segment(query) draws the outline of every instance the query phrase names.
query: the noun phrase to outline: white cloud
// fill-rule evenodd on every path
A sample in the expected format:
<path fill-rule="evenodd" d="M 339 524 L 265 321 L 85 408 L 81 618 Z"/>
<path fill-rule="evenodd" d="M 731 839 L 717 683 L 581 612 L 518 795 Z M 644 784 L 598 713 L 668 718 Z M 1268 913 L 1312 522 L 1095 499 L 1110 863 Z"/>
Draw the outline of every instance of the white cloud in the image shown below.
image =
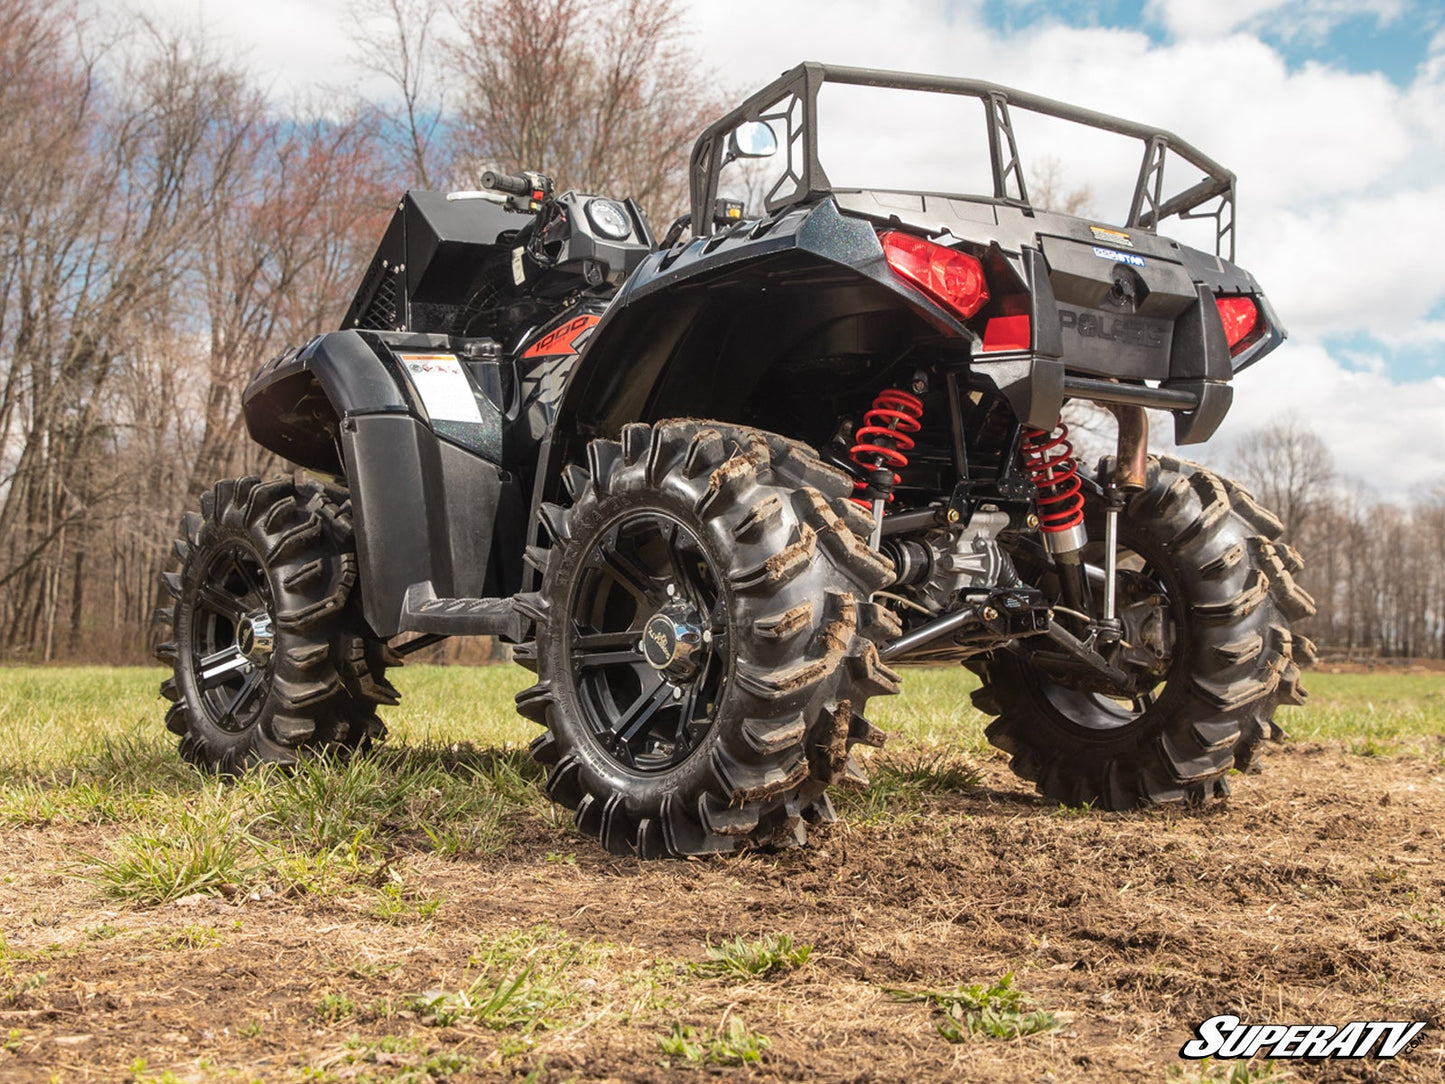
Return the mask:
<path fill-rule="evenodd" d="M 1400 331 L 1383 333 L 1378 337 L 1382 343 L 1393 349 L 1431 349 L 1439 356 L 1445 349 L 1445 320 L 1438 320 L 1413 321 Z M 1443 362 L 1441 368 L 1445 369 Z"/>
<path fill-rule="evenodd" d="M 1157 22 L 1179 39 L 1205 39 L 1221 37 L 1240 29 L 1260 30 L 1266 26 L 1284 38 L 1321 39 L 1342 22 L 1350 18 L 1367 16 L 1386 26 L 1400 18 L 1410 6 L 1407 0 L 1214 0 L 1210 4 L 1195 0 L 1150 0 L 1145 9 L 1146 16 Z"/>
<path fill-rule="evenodd" d="M 1397 385 L 1380 371 L 1347 369 L 1320 346 L 1290 343 L 1237 378 L 1233 409 L 1205 455 L 1212 462 L 1226 465 L 1232 445 L 1246 432 L 1274 424 L 1281 415 L 1292 410 L 1324 439 L 1333 453 L 1340 474 L 1356 478 L 1386 497 L 1404 497 L 1445 480 L 1436 440 L 1445 419 L 1445 376 Z"/>
<path fill-rule="evenodd" d="M 1207 39 L 1226 36 L 1237 28 L 1263 14 L 1285 6 L 1285 0 L 1232 0 L 1225 2 L 1200 3 L 1196 0 L 1150 0 L 1145 9 L 1146 17 L 1153 19 L 1178 38 Z"/>
<path fill-rule="evenodd" d="M 1303 204 L 1298 210 L 1275 210 L 1267 216 L 1251 216 L 1241 260 L 1256 273 L 1288 328 L 1309 339 L 1334 332 L 1365 332 L 1377 335 L 1404 335 L 1445 297 L 1445 276 L 1440 269 L 1440 254 L 1445 238 L 1441 209 L 1445 204 L 1445 183 L 1432 188 L 1320 205 Z"/>
<path fill-rule="evenodd" d="M 205 0 L 89 0 L 100 11 L 133 10 L 157 19 L 164 24 L 201 29 L 215 46 L 239 60 L 247 70 L 253 72 L 270 95 L 279 101 L 304 100 L 320 92 L 365 85 L 368 91 L 386 92 L 369 74 L 356 66 L 352 41 L 358 27 L 354 5 L 346 0 L 252 0 L 240 3 Z"/>

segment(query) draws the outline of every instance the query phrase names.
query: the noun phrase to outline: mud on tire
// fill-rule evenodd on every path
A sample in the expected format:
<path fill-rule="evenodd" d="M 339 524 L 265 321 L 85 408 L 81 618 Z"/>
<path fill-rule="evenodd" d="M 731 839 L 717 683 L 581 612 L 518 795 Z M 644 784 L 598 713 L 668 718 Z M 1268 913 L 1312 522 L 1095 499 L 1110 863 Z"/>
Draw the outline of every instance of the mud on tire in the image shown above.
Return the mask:
<path fill-rule="evenodd" d="M 984 682 L 974 695 L 975 707 L 997 717 L 986 729 L 990 742 L 1011 755 L 1011 768 L 1053 801 L 1119 810 L 1172 801 L 1198 802 L 1228 792 L 1228 769 L 1249 767 L 1261 742 L 1284 736 L 1273 718 L 1278 705 L 1304 703 L 1299 667 L 1314 661 L 1314 645 L 1291 630 L 1291 622 L 1314 613 L 1314 603 L 1292 577 L 1302 564 L 1293 548 L 1277 542 L 1281 523 L 1240 487 L 1195 464 L 1164 458 L 1151 461 L 1148 486 L 1131 500 L 1120 517 L 1120 542 L 1143 556 L 1155 570 L 1173 610 L 1177 647 L 1157 698 L 1141 711 L 1127 712 L 1100 696 L 1063 688 L 1021 654 L 1002 651 L 977 668 Z"/>
<path fill-rule="evenodd" d="M 367 746 L 386 734 L 375 707 L 398 702 L 398 694 L 385 678 L 386 668 L 401 661 L 371 631 L 361 612 L 349 502 L 344 492 L 290 479 L 263 482 L 249 477 L 219 482 L 201 499 L 202 515 L 186 514 L 174 549 L 181 569 L 162 575 L 162 586 L 175 603 L 161 615 L 172 624 L 174 638 L 157 648 L 157 657 L 173 666 L 174 674 L 160 685 L 161 694 L 173 703 L 166 714 L 166 727 L 179 736 L 181 757 L 203 768 L 230 775 L 262 763 L 293 763 L 305 751 L 349 751 Z"/>
<path fill-rule="evenodd" d="M 615 853 L 651 857 L 730 851 L 749 844 L 801 844 L 808 823 L 832 819 L 829 784 L 862 787 L 867 778 L 849 751 L 856 743 L 880 745 L 884 736 L 863 718 L 868 697 L 898 691 L 897 676 L 879 661 L 875 644 L 898 632 L 895 620 L 868 597 L 891 578 L 891 569 L 863 540 L 872 520 L 845 499 L 852 483 L 801 445 L 747 428 L 693 421 L 627 425 L 620 441 L 593 441 L 585 468 L 574 464 L 563 477 L 573 503 L 541 509 L 552 548 L 528 556 L 544 572 L 540 593 L 520 596 L 516 604 L 536 623 L 536 641 L 519 648 L 518 661 L 538 672 L 539 682 L 516 697 L 519 712 L 548 728 L 531 746 L 535 759 L 548 768 L 547 793 L 575 813 L 577 828 Z"/>

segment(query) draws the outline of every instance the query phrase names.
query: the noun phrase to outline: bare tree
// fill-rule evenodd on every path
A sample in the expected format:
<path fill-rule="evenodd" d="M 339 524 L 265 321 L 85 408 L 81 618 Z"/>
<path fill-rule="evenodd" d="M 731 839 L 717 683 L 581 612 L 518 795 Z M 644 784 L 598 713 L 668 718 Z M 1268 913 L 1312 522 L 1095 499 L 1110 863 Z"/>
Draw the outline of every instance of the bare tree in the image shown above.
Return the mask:
<path fill-rule="evenodd" d="M 357 118 L 313 121 L 268 116 L 262 95 L 199 39 L 135 21 L 106 51 L 85 49 L 73 9 L 49 7 L 38 0 L 0 0 L 0 114 L 0 428 L 0 649 L 44 658 L 104 641 L 112 659 L 141 644 L 155 605 L 153 586 L 181 508 L 216 477 L 262 468 L 269 457 L 247 441 L 239 413 L 239 392 L 256 366 L 285 342 L 298 342 L 335 323 L 391 204 L 391 182 L 374 179 L 375 131 Z"/>
<path fill-rule="evenodd" d="M 441 139 L 446 103 L 432 56 L 438 41 L 443 9 L 441 0 L 360 0 L 354 11 L 360 25 L 354 41 L 361 62 L 394 84 L 401 97 L 398 117 L 394 118 L 411 175 L 422 188 L 432 188 L 446 172 L 451 155 Z"/>
<path fill-rule="evenodd" d="M 562 186 L 632 196 L 652 209 L 659 223 L 682 208 L 686 198 L 687 156 L 691 141 L 717 107 L 708 91 L 709 75 L 685 45 L 680 4 L 672 0 L 459 0 L 455 13 L 462 37 L 446 51 L 446 63 L 457 97 L 458 138 L 474 168 L 535 169 L 552 177 Z"/>
<path fill-rule="evenodd" d="M 1334 476 L 1333 457 L 1323 440 L 1296 416 L 1286 415 L 1279 424 L 1247 433 L 1238 441 L 1233 454 L 1234 469 L 1260 500 L 1280 516 L 1285 528 L 1283 537 L 1287 542 L 1296 539 L 1319 504 L 1327 495 Z"/>
<path fill-rule="evenodd" d="M 8 585 L 4 642 L 38 645 L 46 658 L 53 657 L 64 582 L 80 566 L 79 536 L 100 511 L 107 493 L 94 485 L 90 468 L 108 429 L 104 396 L 139 322 L 135 315 L 163 302 L 177 278 L 175 255 L 195 226 L 189 183 L 207 140 L 210 108 L 224 81 L 178 39 L 149 35 L 145 49 L 123 64 L 117 84 L 125 93 L 105 93 L 94 64 L 66 29 L 69 14 L 37 16 L 44 9 L 29 0 L 4 0 L 5 52 L 10 53 L 12 28 L 29 22 L 44 45 L 7 58 L 6 145 L 0 149 L 0 175 L 7 177 L 3 234 L 6 324 L 0 346 L 7 363 L 0 449 L 7 471 L 0 483 L 0 584 Z M 71 612 L 81 609 L 84 601 L 72 592 Z"/>
<path fill-rule="evenodd" d="M 1069 188 L 1064 164 L 1055 156 L 1047 155 L 1030 165 L 1028 169 L 1028 192 L 1031 204 L 1036 208 L 1065 214 L 1087 216 L 1092 213 L 1093 196 L 1091 187 L 1087 184 Z"/>

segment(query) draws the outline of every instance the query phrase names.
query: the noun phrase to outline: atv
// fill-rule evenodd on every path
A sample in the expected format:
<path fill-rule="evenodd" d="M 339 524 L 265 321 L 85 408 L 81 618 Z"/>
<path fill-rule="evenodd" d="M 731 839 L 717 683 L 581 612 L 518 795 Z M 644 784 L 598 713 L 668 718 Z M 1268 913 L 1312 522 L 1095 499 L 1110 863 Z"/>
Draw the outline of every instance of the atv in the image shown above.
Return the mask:
<path fill-rule="evenodd" d="M 870 698 L 899 692 L 901 664 L 960 662 L 977 673 L 988 738 L 1048 800 L 1115 810 L 1216 797 L 1277 730 L 1276 707 L 1302 701 L 1298 666 L 1313 649 L 1290 625 L 1314 611 L 1276 518 L 1236 484 L 1182 459 L 1148 455 L 1149 410 L 1170 412 L 1177 445 L 1207 441 L 1230 409 L 1233 375 L 1275 349 L 1286 333 L 1253 277 L 1233 262 L 1235 176 L 1173 134 L 980 81 L 801 64 L 704 130 L 690 158 L 690 209 L 659 243 L 635 201 L 570 191 L 558 195 L 542 174 L 486 174 L 479 192 L 405 194 L 340 329 L 283 354 L 258 371 L 243 395 L 250 436 L 306 473 L 218 482 L 186 520 L 164 587 L 174 599 L 167 720 L 187 761 L 225 775 L 318 752 L 360 750 L 385 734 L 376 708 L 398 701 L 387 675 L 410 652 L 447 636 L 498 636 L 538 681 L 515 698 L 518 712 L 545 728 L 531 745 L 552 799 L 574 811 L 577 828 L 615 854 L 684 855 L 804 842 L 808 825 L 834 817 L 828 788 L 867 785 L 853 747 L 884 742 L 865 714 Z M 965 99 L 981 113 L 987 192 L 834 187 L 818 150 L 820 92 L 832 84 Z M 1013 123 L 1028 114 L 1122 137 L 1141 155 L 1127 215 L 1104 223 L 1031 205 Z M 1059 420 L 1066 401 L 1094 404 L 1115 418 L 1114 452 L 1087 469 Z M 725 171 L 746 164 L 773 167 L 755 208 L 719 190 Z M 1205 220 L 1215 251 L 1185 246 L 1157 232 L 1163 221 Z M 1164 187 L 1166 161 L 1199 179 L 1176 192 Z"/>

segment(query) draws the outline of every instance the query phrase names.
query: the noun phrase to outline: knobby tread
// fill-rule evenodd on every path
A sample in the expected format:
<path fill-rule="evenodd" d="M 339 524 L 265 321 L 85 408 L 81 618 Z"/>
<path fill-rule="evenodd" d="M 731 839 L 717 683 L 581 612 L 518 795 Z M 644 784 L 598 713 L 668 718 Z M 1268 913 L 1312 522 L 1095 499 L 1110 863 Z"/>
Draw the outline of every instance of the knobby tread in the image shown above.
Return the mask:
<path fill-rule="evenodd" d="M 1280 705 L 1301 702 L 1300 665 L 1312 661 L 1312 645 L 1291 633 L 1290 622 L 1313 613 L 1313 603 L 1292 578 L 1301 565 L 1298 553 L 1276 542 L 1279 522 L 1240 487 L 1195 464 L 1165 456 L 1151 462 L 1148 486 L 1129 502 L 1120 527 L 1149 561 L 1168 565 L 1179 599 L 1176 620 L 1183 620 L 1176 662 L 1154 705 L 1120 726 L 1089 694 L 1072 694 L 1032 667 L 1022 654 L 1003 651 L 976 667 L 984 681 L 972 698 L 975 708 L 995 717 L 985 731 L 990 742 L 1010 756 L 1012 769 L 1050 800 L 1119 810 L 1170 802 L 1196 803 L 1229 794 L 1227 771 L 1251 766 L 1261 743 L 1283 737 L 1272 716 Z"/>
<path fill-rule="evenodd" d="M 264 763 L 290 764 L 307 752 L 351 753 L 385 737 L 385 727 L 374 711 L 378 705 L 398 703 L 399 695 L 384 674 L 401 660 L 367 627 L 355 589 L 356 560 L 346 491 L 288 477 L 263 481 L 250 477 L 219 482 L 202 497 L 202 515 L 185 514 L 174 550 L 181 568 L 161 577 L 168 592 L 174 587 L 177 601 L 169 616 L 176 638 L 161 654 L 174 667 L 174 675 L 162 683 L 162 694 L 177 703 L 167 712 L 166 727 L 179 736 L 180 756 L 206 770 L 230 776 Z M 207 619 L 196 599 L 213 561 L 239 547 L 260 565 L 271 599 L 275 639 L 267 680 L 239 730 L 219 725 L 232 717 L 218 716 L 202 695 L 192 671 L 192 624 Z"/>
<path fill-rule="evenodd" d="M 532 746 L 533 756 L 549 770 L 549 795 L 574 812 L 577 829 L 613 852 L 659 857 L 795 844 L 806 838 L 807 826 L 834 818 L 826 786 L 866 786 L 866 775 L 850 751 L 856 745 L 879 746 L 885 735 L 861 716 L 868 697 L 898 691 L 898 676 L 879 661 L 876 644 L 897 633 L 897 620 L 867 599 L 893 572 L 859 536 L 872 528 L 871 516 L 838 509 L 852 482 L 802 444 L 741 426 L 685 419 L 626 427 L 618 440 L 591 442 L 585 467 L 563 472 L 571 505 L 543 507 L 543 521 L 551 538 L 540 595 L 547 603 L 527 609 L 536 629 L 536 646 L 519 661 L 537 671 L 539 682 L 518 696 L 518 711 L 549 728 Z M 735 667 L 722 687 L 707 742 L 656 787 L 629 779 L 599 746 L 582 721 L 561 629 L 571 589 L 588 549 L 608 524 L 631 509 L 663 509 L 702 539 L 719 569 L 731 615 Z"/>

